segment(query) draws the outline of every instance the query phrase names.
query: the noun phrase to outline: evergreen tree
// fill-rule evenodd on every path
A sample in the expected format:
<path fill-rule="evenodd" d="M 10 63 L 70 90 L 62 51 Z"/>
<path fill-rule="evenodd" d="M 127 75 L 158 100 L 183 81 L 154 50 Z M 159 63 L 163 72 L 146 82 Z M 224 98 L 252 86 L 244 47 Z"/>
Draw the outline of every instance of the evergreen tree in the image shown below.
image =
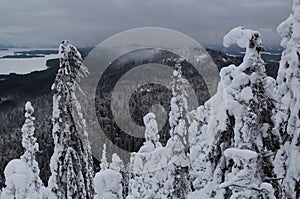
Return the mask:
<path fill-rule="evenodd" d="M 274 155 L 271 151 L 277 151 L 279 143 L 279 136 L 272 133 L 273 124 L 271 119 L 274 106 L 274 100 L 276 99 L 275 80 L 266 76 L 265 71 L 264 63 L 259 53 L 263 50 L 259 33 L 254 31 L 238 27 L 230 31 L 224 38 L 224 46 L 228 47 L 233 44 L 237 44 L 241 47 L 246 49 L 246 53 L 242 64 L 238 66 L 231 65 L 222 69 L 220 73 L 221 81 L 219 87 L 217 96 L 223 96 L 225 108 L 226 127 L 220 125 L 214 146 L 209 149 L 208 154 L 204 157 L 203 162 L 204 166 L 210 167 L 211 171 L 206 169 L 199 177 L 208 176 L 211 181 L 199 191 L 199 195 L 211 198 L 260 198 L 274 198 L 275 189 L 277 195 L 280 195 L 277 182 L 269 179 L 274 179 L 272 162 Z M 201 130 L 208 130 L 199 128 Z"/>
<path fill-rule="evenodd" d="M 145 136 L 146 142 L 152 143 L 154 146 L 154 148 L 158 148 L 161 147 L 161 143 L 159 141 L 160 135 L 159 137 L 158 130 L 158 125 L 156 119 L 156 115 L 155 117 L 154 113 L 149 113 L 143 118 L 146 129 L 145 132 Z"/>
<path fill-rule="evenodd" d="M 52 89 L 54 93 L 53 100 L 52 125 L 53 125 L 52 132 L 55 147 L 53 157 L 52 155 L 50 166 L 52 175 L 49 180 L 49 186 L 55 197 L 59 199 L 72 198 L 80 198 L 89 199 L 93 198 L 94 193 L 93 184 L 93 165 L 90 144 L 88 138 L 88 134 L 86 130 L 86 124 L 81 111 L 81 107 L 78 101 L 75 93 L 81 90 L 78 84 L 81 78 L 87 76 L 88 72 L 87 68 L 83 65 L 81 56 L 77 49 L 67 41 L 62 41 L 59 50 L 60 67 L 54 83 Z"/>
<path fill-rule="evenodd" d="M 198 107 L 197 111 L 192 112 L 192 123 L 189 130 L 190 134 L 190 160 L 191 164 L 190 171 L 190 179 L 193 185 L 195 192 L 190 194 L 191 195 L 195 194 L 194 198 L 205 198 L 214 197 L 219 184 L 220 184 L 222 179 L 221 174 L 221 169 L 224 163 L 224 159 L 222 156 L 222 152 L 231 145 L 232 135 L 232 131 L 228 124 L 229 119 L 226 112 L 225 97 L 225 92 L 221 81 L 218 86 L 218 89 L 216 94 L 202 106 Z"/>
<path fill-rule="evenodd" d="M 22 133 L 22 145 L 25 149 L 25 153 L 22 155 L 20 159 L 24 161 L 32 170 L 33 174 L 31 178 L 28 183 L 28 186 L 26 195 L 32 197 L 30 198 L 34 197 L 38 198 L 40 193 L 40 199 L 42 196 L 43 184 L 39 176 L 40 170 L 38 164 L 36 160 L 36 154 L 39 150 L 39 146 L 37 142 L 36 143 L 37 139 L 34 136 L 35 127 L 34 126 L 34 122 L 35 118 L 32 115 L 34 111 L 34 109 L 31 104 L 30 102 L 27 102 L 25 106 L 25 117 L 26 119 L 24 124 L 21 129 Z"/>
<path fill-rule="evenodd" d="M 40 171 L 39 168 L 38 163 L 36 160 L 36 154 L 39 150 L 39 146 L 37 140 L 34 136 L 35 128 L 34 124 L 35 118 L 31 115 L 34 113 L 34 109 L 29 101 L 25 106 L 25 120 L 24 124 L 21 129 L 22 133 L 22 145 L 25 149 L 24 154 L 18 159 L 13 160 L 8 163 L 5 169 L 6 183 L 7 187 L 3 190 L 3 194 L 0 199 L 13 198 L 39 199 L 49 198 L 50 196 L 48 192 L 44 186 L 39 176 Z"/>
<path fill-rule="evenodd" d="M 173 80 L 171 84 L 172 88 L 172 92 L 173 96 L 171 100 L 171 110 L 169 114 L 169 121 L 171 129 L 170 132 L 171 138 L 167 145 L 173 145 L 173 153 L 180 155 L 180 158 L 174 162 L 174 167 L 172 170 L 172 175 L 174 178 L 173 191 L 172 198 L 186 198 L 189 191 L 190 191 L 189 172 L 189 155 L 188 157 L 190 146 L 189 141 L 190 141 L 189 137 L 190 115 L 188 111 L 188 107 L 187 94 L 185 88 L 187 81 L 182 77 L 181 62 L 182 60 L 178 60 L 175 66 L 175 70 L 172 77 Z"/>
<path fill-rule="evenodd" d="M 122 188 L 123 190 L 122 183 L 123 179 L 122 174 L 121 175 L 120 171 L 122 168 L 123 163 L 119 157 L 115 154 L 113 154 L 112 161 L 112 162 L 109 167 L 106 157 L 106 145 L 104 144 L 102 155 L 101 164 L 100 163 L 101 171 L 96 174 L 94 179 L 96 195 L 95 195 L 94 199 L 119 199 L 123 198 L 122 195 Z"/>
<path fill-rule="evenodd" d="M 277 111 L 275 117 L 276 124 L 274 128 L 274 131 L 281 134 L 282 138 L 282 142 L 281 147 L 276 156 L 275 163 L 275 171 L 280 182 L 284 193 L 283 197 L 290 199 L 295 198 L 300 198 L 300 167 L 298 162 L 300 157 L 300 96 L 299 92 L 300 84 L 300 49 L 300 4 L 300 0 L 293 0 L 293 12 L 287 19 L 278 26 L 277 31 L 282 38 L 281 46 L 285 48 L 282 54 L 277 78 L 279 97 L 280 100 L 277 107 Z"/>
<path fill-rule="evenodd" d="M 169 168 L 160 168 L 159 170 L 151 171 L 144 170 L 144 165 L 158 164 L 160 163 L 156 161 L 161 161 L 161 159 L 152 159 L 151 155 L 157 152 L 160 153 L 163 148 L 159 141 L 159 137 L 156 119 L 155 115 L 152 113 L 148 113 L 143 119 L 146 128 L 145 131 L 145 138 L 146 140 L 144 144 L 137 153 L 133 153 L 131 159 L 131 163 L 130 168 L 131 176 L 129 182 L 129 193 L 127 199 L 151 198 L 156 199 L 165 199 L 171 196 L 172 192 L 172 184 L 173 186 L 170 170 Z M 145 153 L 144 159 L 144 163 L 137 161 L 136 157 Z M 149 153 L 149 156 L 145 155 Z"/>
<path fill-rule="evenodd" d="M 238 43 L 239 46 L 246 48 L 246 53 L 242 64 L 236 68 L 228 67 L 221 71 L 221 78 L 224 83 L 226 91 L 226 100 L 229 116 L 234 117 L 233 138 L 233 146 L 239 154 L 244 154 L 245 150 L 249 150 L 257 153 L 257 157 L 255 170 L 248 169 L 250 159 L 244 159 L 241 167 L 243 168 L 240 172 L 245 173 L 247 171 L 249 175 L 257 177 L 256 187 L 259 187 L 261 183 L 274 179 L 272 160 L 274 156 L 272 152 L 278 150 L 279 140 L 279 135 L 272 133 L 273 124 L 271 119 L 275 101 L 277 96 L 273 94 L 276 93 L 274 80 L 266 76 L 265 71 L 264 62 L 261 58 L 260 53 L 263 49 L 261 42 L 259 33 L 255 31 L 245 29 L 238 27 L 229 32 L 224 38 L 224 45 L 229 46 L 233 43 Z M 245 198 L 250 198 L 257 194 L 261 196 L 263 191 L 260 189 L 256 190 L 248 186 L 247 181 L 243 184 L 238 184 L 245 187 L 239 191 L 250 193 L 250 195 L 245 194 Z M 228 157 L 226 166 L 235 168 L 241 161 L 235 160 L 228 162 L 233 157 Z M 270 181 L 276 189 L 276 194 L 281 195 L 276 181 Z M 237 192 L 233 185 L 230 189 L 233 197 Z M 225 176 L 225 181 L 231 181 L 229 174 L 227 180 Z"/>

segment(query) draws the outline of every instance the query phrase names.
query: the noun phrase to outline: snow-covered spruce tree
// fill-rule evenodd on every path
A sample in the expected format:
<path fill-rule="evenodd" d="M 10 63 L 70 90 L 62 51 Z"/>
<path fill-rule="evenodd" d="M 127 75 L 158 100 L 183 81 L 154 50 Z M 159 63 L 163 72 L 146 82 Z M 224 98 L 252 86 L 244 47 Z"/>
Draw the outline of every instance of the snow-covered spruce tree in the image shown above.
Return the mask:
<path fill-rule="evenodd" d="M 262 189 L 260 185 L 267 182 L 272 184 L 276 191 L 276 195 L 280 197 L 280 191 L 278 185 L 274 179 L 272 160 L 274 156 L 273 152 L 278 150 L 279 140 L 279 135 L 273 134 L 272 112 L 276 98 L 275 80 L 266 76 L 265 71 L 264 62 L 261 58 L 260 53 L 263 49 L 261 42 L 259 32 L 238 27 L 230 31 L 224 38 L 224 46 L 227 47 L 235 43 L 241 47 L 246 49 L 246 53 L 243 62 L 240 66 L 236 67 L 232 65 L 221 70 L 221 80 L 225 88 L 226 106 L 229 117 L 233 117 L 234 124 L 233 129 L 233 148 L 246 159 L 241 160 L 235 159 L 235 154 L 226 157 L 226 167 L 229 169 L 238 167 L 242 170 L 234 172 L 245 174 L 246 171 L 250 173 L 246 174 L 253 176 L 257 179 L 256 183 L 248 184 L 249 182 L 239 183 L 240 188 L 236 188 L 237 184 L 232 181 L 231 175 L 225 176 L 225 181 L 221 186 L 227 188 L 225 195 L 228 194 L 235 198 L 236 194 L 240 193 L 246 198 L 250 198 L 255 196 L 262 197 L 267 194 L 264 192 L 270 192 L 270 197 L 274 197 L 272 195 L 273 191 Z M 256 169 L 249 170 L 245 169 L 249 166 L 248 161 L 255 161 L 252 159 L 247 158 L 247 150 L 253 151 L 253 153 L 257 153 Z"/>
<path fill-rule="evenodd" d="M 122 176 L 122 193 L 122 197 L 125 198 L 128 194 L 128 186 L 129 176 L 128 172 L 125 171 L 125 167 L 123 162 L 120 158 L 115 152 L 112 156 L 112 162 L 109 167 L 111 169 L 115 171 L 118 171 Z"/>
<path fill-rule="evenodd" d="M 300 154 L 300 95 L 299 91 L 300 85 L 300 0 L 293 0 L 293 12 L 288 18 L 277 27 L 277 31 L 282 38 L 281 46 L 285 48 L 282 54 L 277 78 L 278 88 L 280 102 L 279 102 L 275 116 L 276 126 L 274 127 L 274 131 L 281 134 L 282 138 L 282 145 L 276 156 L 275 163 L 275 171 L 284 192 L 283 197 L 291 199 L 294 198 L 300 198 L 300 166 L 299 162 Z"/>
<path fill-rule="evenodd" d="M 36 154 L 39 150 L 39 146 L 34 135 L 35 128 L 34 123 L 35 118 L 31 115 L 34 113 L 34 109 L 29 101 L 25 106 L 25 122 L 21 129 L 22 133 L 22 145 L 25 149 L 24 154 L 20 158 L 20 160 L 13 160 L 9 162 L 5 169 L 6 184 L 7 186 L 4 190 L 1 199 L 12 198 L 22 198 L 39 199 L 46 198 L 46 191 L 41 180 L 39 176 L 40 171 L 36 159 Z"/>
<path fill-rule="evenodd" d="M 171 100 L 171 110 L 169 114 L 170 132 L 171 139 L 169 141 L 167 145 L 174 145 L 173 152 L 174 153 L 180 154 L 180 158 L 176 161 L 174 163 L 173 175 L 174 179 L 174 190 L 172 196 L 174 198 L 186 198 L 191 188 L 189 180 L 189 155 L 188 157 L 190 147 L 189 144 L 189 137 L 190 115 L 188 109 L 187 92 L 186 94 L 185 88 L 187 81 L 182 77 L 181 62 L 182 60 L 178 60 L 175 66 L 175 70 L 173 73 L 171 87 L 172 85 L 172 92 L 173 96 Z"/>
<path fill-rule="evenodd" d="M 95 195 L 94 199 L 119 199 L 123 198 L 122 195 L 122 173 L 121 175 L 120 171 L 122 168 L 123 163 L 119 157 L 115 154 L 113 154 L 112 161 L 109 168 L 109 166 L 106 157 L 106 146 L 104 145 L 102 154 L 101 165 L 100 163 L 101 171 L 96 174 L 94 179 L 96 195 Z"/>
<path fill-rule="evenodd" d="M 32 115 L 34 111 L 34 109 L 31 104 L 30 102 L 27 102 L 25 106 L 25 117 L 26 119 L 24 124 L 21 129 L 22 133 L 22 145 L 25 149 L 25 153 L 22 155 L 20 159 L 24 161 L 31 169 L 33 174 L 31 178 L 28 183 L 26 194 L 28 198 L 41 198 L 43 197 L 43 193 L 42 193 L 44 189 L 43 184 L 39 176 L 40 171 L 39 168 L 38 163 L 35 156 L 39 149 L 39 144 L 38 146 L 37 140 L 34 136 L 35 127 L 34 126 L 34 122 L 35 118 Z"/>
<path fill-rule="evenodd" d="M 238 27 L 230 31 L 224 38 L 224 46 L 227 47 L 233 44 L 237 44 L 241 47 L 246 49 L 246 53 L 242 64 L 238 66 L 231 65 L 222 69 L 220 73 L 221 79 L 218 91 L 219 92 L 224 92 L 224 99 L 226 126 L 218 128 L 223 131 L 217 132 L 215 144 L 210 149 L 204 160 L 209 162 L 212 169 L 212 178 L 209 170 L 207 174 L 211 178 L 207 185 L 203 189 L 198 192 L 198 196 L 210 198 L 261 198 L 273 197 L 273 186 L 278 196 L 280 191 L 272 173 L 273 165 L 272 166 L 273 151 L 277 151 L 279 141 L 278 134 L 277 136 L 272 133 L 273 124 L 271 119 L 274 106 L 275 93 L 275 80 L 266 76 L 265 71 L 264 63 L 259 54 L 263 49 L 261 43 L 260 36 L 258 32 Z M 255 154 L 250 157 L 246 156 L 250 154 Z M 248 176 L 252 181 L 247 180 Z M 206 129 L 200 129 L 205 131 Z"/>
<path fill-rule="evenodd" d="M 157 148 L 163 147 L 159 141 L 160 135 L 159 137 L 158 130 L 158 125 L 156 119 L 156 117 L 154 113 L 151 112 L 149 113 L 143 117 L 144 124 L 146 128 L 145 129 L 145 140 L 146 140 L 143 145 L 138 152 L 139 153 L 144 153 L 153 151 Z"/>
<path fill-rule="evenodd" d="M 196 111 L 191 111 L 191 116 L 192 122 L 189 129 L 190 149 L 190 156 L 189 154 L 190 162 L 190 178 L 195 192 L 189 194 L 189 197 L 194 198 L 205 198 L 214 197 L 214 193 L 217 189 L 222 179 L 219 175 L 217 165 L 220 169 L 223 164 L 222 151 L 231 145 L 232 135 L 232 130 L 228 126 L 228 117 L 226 113 L 224 88 L 221 81 L 218 86 L 218 89 L 216 94 L 202 106 L 198 107 Z M 214 172 L 216 177 L 214 181 Z"/>
<path fill-rule="evenodd" d="M 115 152 L 112 156 L 112 162 L 109 167 L 110 169 L 120 172 L 124 169 L 124 165 L 123 162 L 120 158 Z"/>
<path fill-rule="evenodd" d="M 145 131 L 145 138 L 146 140 L 144 144 L 140 149 L 137 154 L 132 154 L 131 160 L 131 176 L 129 182 L 129 193 L 126 199 L 137 199 L 141 198 L 162 199 L 170 198 L 172 191 L 172 185 L 173 185 L 170 171 L 166 168 L 162 168 L 154 171 L 150 171 L 144 170 L 143 165 L 159 164 L 154 159 L 155 163 L 151 158 L 151 154 L 161 150 L 162 146 L 159 141 L 159 137 L 157 123 L 155 119 L 155 115 L 152 113 L 148 113 L 143 119 L 146 128 Z M 145 162 L 133 162 L 135 156 L 142 154 L 143 153 L 148 153 L 150 156 L 144 156 L 150 158 L 143 161 Z M 160 158 L 158 161 L 162 161 Z"/>
<path fill-rule="evenodd" d="M 196 111 L 191 114 L 193 117 L 191 125 L 189 129 L 190 137 L 189 135 L 190 141 L 190 152 L 189 156 L 190 162 L 190 168 L 189 172 L 190 178 L 194 189 L 198 191 L 203 189 L 205 185 L 207 185 L 212 178 L 212 166 L 209 160 L 205 158 L 206 151 L 208 151 L 206 141 L 208 137 L 207 132 L 208 119 L 210 116 L 210 109 L 204 106 L 200 106 Z M 204 195 L 203 197 L 198 196 L 198 198 L 202 198 L 207 196 Z"/>
<path fill-rule="evenodd" d="M 156 119 L 156 117 L 154 113 L 148 113 L 143 119 L 146 128 L 145 131 L 145 135 L 146 143 L 150 143 L 153 144 L 154 148 L 158 148 L 161 147 L 161 143 L 159 141 L 160 135 L 159 137 L 158 130 L 158 125 Z"/>
<path fill-rule="evenodd" d="M 86 130 L 86 123 L 81 112 L 81 107 L 74 92 L 81 90 L 78 84 L 81 78 L 87 76 L 88 72 L 87 68 L 83 65 L 81 56 L 77 49 L 67 41 L 62 41 L 59 50 L 60 67 L 54 83 L 53 82 L 52 89 L 54 93 L 53 99 L 52 128 L 52 133 L 54 141 L 54 152 L 50 163 L 51 175 L 49 181 L 49 187 L 56 198 L 60 199 L 69 198 L 80 198 L 89 199 L 93 198 L 94 193 L 93 182 L 93 164 L 90 145 L 88 138 L 88 134 Z"/>

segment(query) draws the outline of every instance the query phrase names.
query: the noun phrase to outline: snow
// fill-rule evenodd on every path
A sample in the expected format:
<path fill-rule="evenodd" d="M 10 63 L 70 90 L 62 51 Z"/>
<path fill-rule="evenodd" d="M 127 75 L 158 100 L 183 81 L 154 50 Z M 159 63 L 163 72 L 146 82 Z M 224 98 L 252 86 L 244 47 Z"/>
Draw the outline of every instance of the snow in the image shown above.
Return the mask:
<path fill-rule="evenodd" d="M 276 199 L 276 197 L 274 195 L 274 190 L 271 184 L 267 183 L 263 183 L 260 185 L 260 189 L 263 191 L 264 195 L 264 198 L 271 199 Z"/>
<path fill-rule="evenodd" d="M 121 184 L 122 180 L 122 176 L 119 172 L 109 169 L 105 170 L 103 170 L 96 174 L 94 180 L 95 189 L 96 193 L 94 199 L 120 199 L 122 195 L 122 186 Z"/>
<path fill-rule="evenodd" d="M 249 46 L 250 40 L 254 34 L 260 34 L 256 31 L 255 31 L 248 29 L 243 28 L 245 27 L 240 26 L 233 29 L 228 33 L 224 36 L 223 43 L 224 47 L 228 48 L 234 44 L 237 44 L 239 47 L 244 48 L 248 48 Z"/>
<path fill-rule="evenodd" d="M 153 143 L 149 142 L 145 142 L 141 148 L 139 149 L 138 153 L 147 153 L 151 152 L 155 150 L 155 147 Z"/>
<path fill-rule="evenodd" d="M 121 160 L 119 156 L 115 153 L 112 155 L 112 163 L 111 163 L 109 168 L 111 169 L 119 172 L 124 169 L 123 161 Z"/>
<path fill-rule="evenodd" d="M 245 150 L 234 148 L 230 148 L 225 150 L 224 154 L 226 158 L 230 158 L 235 160 L 236 159 L 240 159 L 249 160 L 254 159 L 258 157 L 258 154 L 255 152 L 251 150 L 247 150 L 243 149 Z"/>
<path fill-rule="evenodd" d="M 6 186 L 2 194 L 6 194 L 3 196 L 7 196 L 13 198 L 13 196 L 15 196 L 19 198 L 25 198 L 27 189 L 28 183 L 31 178 L 33 174 L 32 171 L 27 164 L 23 161 L 19 159 L 14 159 L 9 162 L 5 168 L 4 173 L 4 174 L 6 180 L 5 182 Z M 5 198 L 1 196 L 1 199 L 7 199 Z"/>
<path fill-rule="evenodd" d="M 239 99 L 240 101 L 244 101 L 245 103 L 249 103 L 250 101 L 251 100 L 252 100 L 254 96 L 253 95 L 252 89 L 248 87 L 247 87 L 243 89 L 242 90 L 240 94 Z"/>
<path fill-rule="evenodd" d="M 243 32 L 244 28 L 240 26 L 241 27 L 237 27 L 231 30 L 228 34 L 224 36 L 223 45 L 223 46 L 227 48 L 236 43 L 237 43 L 238 40 L 243 36 Z"/>
<path fill-rule="evenodd" d="M 180 111 L 179 107 L 176 102 L 177 102 L 177 99 L 173 97 L 171 100 L 171 110 L 172 110 L 169 114 L 169 123 L 171 127 L 175 126 L 178 122 L 178 118 L 180 117 Z"/>
<path fill-rule="evenodd" d="M 299 79 L 299 68 L 300 62 L 299 62 L 300 20 L 300 3 L 298 0 L 294 0 L 292 14 L 283 22 L 277 27 L 277 31 L 282 38 L 282 46 L 286 48 L 282 54 L 277 79 L 279 98 L 279 102 L 277 105 L 275 115 L 274 117 L 275 123 L 274 131 L 283 136 L 281 137 L 289 136 L 288 140 L 283 139 L 281 147 L 277 153 L 274 161 L 275 167 L 275 172 L 278 177 L 283 177 L 282 184 L 284 188 L 283 194 L 288 198 L 295 198 L 298 193 L 296 193 L 297 186 L 299 186 L 300 174 L 299 163 L 298 163 L 300 151 L 299 147 L 300 125 L 299 115 L 300 105 L 300 101 L 299 88 L 300 84 Z"/>
<path fill-rule="evenodd" d="M 32 107 L 31 102 L 27 102 L 25 105 L 25 111 L 31 113 L 35 112 L 34 111 L 34 108 Z"/>
<path fill-rule="evenodd" d="M 168 142 L 167 146 L 155 149 L 151 148 L 152 150 L 151 152 L 150 147 L 144 152 L 139 151 L 139 153 L 132 153 L 131 159 L 131 163 L 132 171 L 136 173 L 145 172 L 151 172 L 159 170 L 166 167 L 171 164 L 181 156 L 174 154 L 173 148 L 175 147 L 178 142 Z"/>
<path fill-rule="evenodd" d="M 290 40 L 291 36 L 291 30 L 293 22 L 293 17 L 291 14 L 287 19 L 278 26 L 276 30 L 277 30 L 277 32 L 280 36 L 281 37 L 283 38 L 280 45 L 283 47 L 286 47 L 288 41 Z"/>
<path fill-rule="evenodd" d="M 179 75 L 178 71 L 174 70 L 173 72 L 173 76 L 177 77 Z"/>
<path fill-rule="evenodd" d="M 150 143 L 150 141 L 153 145 L 153 149 L 149 149 L 151 152 L 154 148 L 161 147 L 161 143 L 159 141 L 160 135 L 159 137 L 158 130 L 158 125 L 156 119 L 156 117 L 154 113 L 151 112 L 144 116 L 143 120 L 146 128 L 145 131 L 145 135 L 146 143 Z M 151 148 L 150 144 L 147 144 L 147 146 Z"/>
<path fill-rule="evenodd" d="M 188 199 L 209 199 L 209 196 L 203 191 L 194 191 L 196 192 L 192 192 L 188 195 Z"/>

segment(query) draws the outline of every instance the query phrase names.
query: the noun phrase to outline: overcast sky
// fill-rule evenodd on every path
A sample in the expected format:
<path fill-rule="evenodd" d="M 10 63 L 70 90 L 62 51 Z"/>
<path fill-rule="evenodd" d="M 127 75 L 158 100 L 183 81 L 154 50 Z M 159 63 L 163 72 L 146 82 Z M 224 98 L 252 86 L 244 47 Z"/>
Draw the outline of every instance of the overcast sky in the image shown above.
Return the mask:
<path fill-rule="evenodd" d="M 248 28 L 255 29 L 261 32 L 264 44 L 279 44 L 279 39 L 275 30 L 277 26 L 289 15 L 292 4 L 292 0 L 1 0 L 0 5 L 0 44 L 9 44 L 25 46 L 40 46 L 57 45 L 63 39 L 68 39 L 77 46 L 93 46 L 112 35 L 133 28 L 150 26 L 170 28 L 181 32 L 190 36 L 203 45 L 222 44 L 222 38 L 230 29 L 236 26 L 242 25 Z"/>

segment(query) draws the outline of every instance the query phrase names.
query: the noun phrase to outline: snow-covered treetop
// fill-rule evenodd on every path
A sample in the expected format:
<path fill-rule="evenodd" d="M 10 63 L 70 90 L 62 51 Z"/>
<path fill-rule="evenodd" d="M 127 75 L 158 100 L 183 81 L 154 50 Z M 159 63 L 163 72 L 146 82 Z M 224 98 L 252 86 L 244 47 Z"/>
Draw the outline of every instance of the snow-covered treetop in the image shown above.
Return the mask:
<path fill-rule="evenodd" d="M 72 85 L 75 79 L 75 84 L 78 89 L 81 90 L 77 82 L 79 82 L 81 78 L 85 77 L 89 74 L 88 70 L 86 66 L 84 66 L 83 61 L 81 57 L 81 55 L 75 46 L 71 45 L 69 41 L 65 40 L 63 40 L 60 45 L 59 47 L 59 51 L 58 56 L 60 60 L 60 68 L 58 72 L 58 74 L 54 83 L 52 86 L 52 90 L 57 90 L 59 93 L 61 90 L 62 82 L 61 82 L 63 77 L 70 77 L 63 81 L 70 81 Z"/>
<path fill-rule="evenodd" d="M 239 47 L 246 48 L 246 52 L 244 57 L 243 62 L 239 67 L 240 69 L 244 71 L 248 70 L 250 73 L 250 71 L 254 71 L 263 73 L 265 72 L 264 61 L 261 59 L 260 52 L 264 50 L 261 39 L 260 38 L 260 33 L 257 31 L 246 29 L 240 26 L 235 28 L 230 31 L 225 35 L 223 40 L 223 44 L 225 47 L 229 47 L 234 44 L 237 44 Z"/>
<path fill-rule="evenodd" d="M 156 121 L 156 117 L 154 113 L 151 112 L 149 113 L 143 117 L 143 120 L 146 127 L 145 133 L 145 137 L 146 141 L 152 141 L 155 145 L 159 138 L 158 131 L 158 125 Z"/>
<path fill-rule="evenodd" d="M 174 97 L 180 95 L 186 97 L 187 95 L 185 91 L 184 87 L 188 82 L 182 75 L 182 68 L 181 63 L 184 59 L 180 58 L 182 59 L 177 60 L 177 62 L 175 66 L 175 70 L 173 72 L 173 77 L 172 75 L 173 82 L 171 83 L 172 87 L 173 95 Z"/>
<path fill-rule="evenodd" d="M 28 101 L 25 105 L 25 117 L 26 119 L 24 125 L 23 125 L 21 130 L 22 132 L 22 145 L 27 151 L 30 155 L 31 155 L 38 151 L 39 145 L 38 147 L 38 143 L 36 143 L 36 138 L 34 137 L 34 133 L 35 129 L 34 124 L 35 117 L 32 116 L 33 112 L 34 114 L 34 109 L 31 104 L 32 103 Z M 26 153 L 21 157 L 26 158 L 25 156 L 27 156 L 27 153 Z"/>
<path fill-rule="evenodd" d="M 277 27 L 277 31 L 280 36 L 282 37 L 281 46 L 285 48 L 287 47 L 289 41 L 293 38 L 293 40 L 299 40 L 300 38 L 300 1 L 298 0 L 294 0 L 293 5 L 293 9 L 292 7 L 293 12 L 290 16 Z"/>
<path fill-rule="evenodd" d="M 31 102 L 28 101 L 25 105 L 25 109 L 26 113 L 31 114 L 34 112 L 34 108 L 32 107 Z"/>
<path fill-rule="evenodd" d="M 282 38 L 281 44 L 279 44 L 283 47 L 286 47 L 288 41 L 291 39 L 292 33 L 293 16 L 291 14 L 288 18 L 277 27 L 277 32 Z"/>
<path fill-rule="evenodd" d="M 110 165 L 110 169 L 114 170 L 119 172 L 120 171 L 123 169 L 124 169 L 124 165 L 122 160 L 120 158 L 115 152 L 112 156 L 112 163 Z"/>
<path fill-rule="evenodd" d="M 156 117 L 154 113 L 150 112 L 143 117 L 144 124 L 146 128 L 145 129 L 145 137 L 146 141 L 141 148 L 140 147 L 139 153 L 151 152 L 156 149 L 156 148 L 161 147 L 161 143 L 159 141 L 160 135 L 159 137 L 158 130 L 158 125 L 156 119 Z"/>
<path fill-rule="evenodd" d="M 258 52 L 263 50 L 259 32 L 250 29 L 246 29 L 243 27 L 240 26 L 233 29 L 224 36 L 223 43 L 224 47 L 228 48 L 234 44 L 237 44 L 239 47 L 244 48 L 252 48 L 256 47 Z"/>
<path fill-rule="evenodd" d="M 149 120 L 156 119 L 156 117 L 154 113 L 151 112 L 149 113 L 143 117 L 143 120 L 145 125 L 149 123 L 151 121 Z"/>
<path fill-rule="evenodd" d="M 288 18 L 279 25 L 277 29 L 278 34 L 282 37 L 281 46 L 287 49 L 282 53 L 282 60 L 281 58 L 277 79 L 279 93 L 283 96 L 282 104 L 284 106 L 288 106 L 292 96 L 298 92 L 293 92 L 291 93 L 288 91 L 294 88 L 298 89 L 295 83 L 298 81 L 299 71 L 299 60 L 300 36 L 300 5 L 299 0 L 294 0 L 293 11 Z M 293 87 L 291 81 L 296 81 L 293 83 Z"/>
<path fill-rule="evenodd" d="M 63 40 L 61 43 L 60 47 L 59 45 L 59 58 L 65 58 L 67 52 L 68 53 L 72 51 L 74 51 L 76 56 L 80 59 L 81 59 L 81 55 L 78 51 L 76 47 L 71 44 L 70 43 L 68 40 Z"/>

